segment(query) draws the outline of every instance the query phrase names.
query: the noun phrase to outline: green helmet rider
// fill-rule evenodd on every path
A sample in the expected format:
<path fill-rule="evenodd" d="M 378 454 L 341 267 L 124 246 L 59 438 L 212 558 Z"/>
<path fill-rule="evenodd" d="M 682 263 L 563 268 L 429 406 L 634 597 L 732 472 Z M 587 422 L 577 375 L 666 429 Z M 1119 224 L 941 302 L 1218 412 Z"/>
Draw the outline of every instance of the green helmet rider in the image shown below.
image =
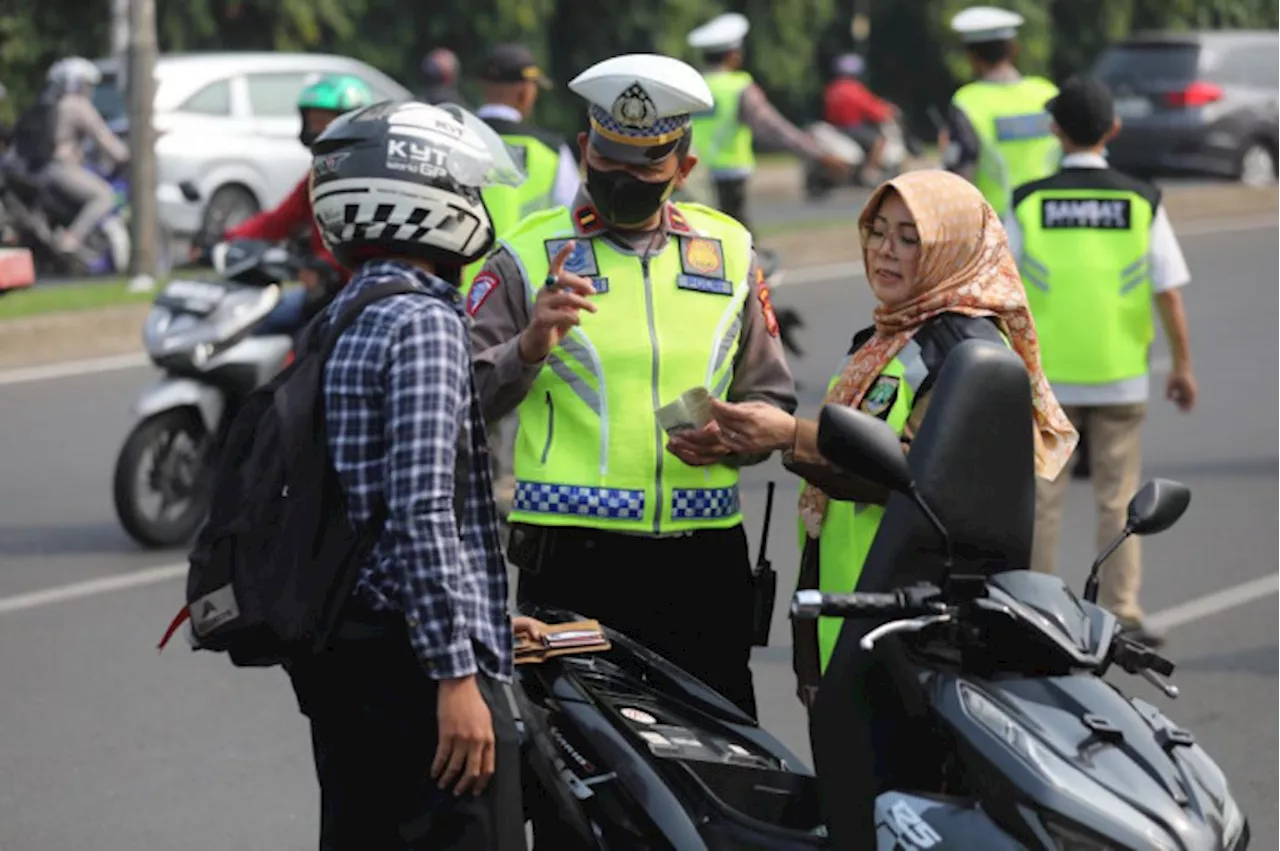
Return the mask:
<path fill-rule="evenodd" d="M 373 93 L 365 82 L 352 75 L 340 74 L 326 76 L 307 86 L 300 92 L 297 103 L 302 120 L 302 127 L 299 138 L 303 145 L 310 148 L 314 141 L 334 119 L 343 113 L 369 105 L 374 102 Z"/>

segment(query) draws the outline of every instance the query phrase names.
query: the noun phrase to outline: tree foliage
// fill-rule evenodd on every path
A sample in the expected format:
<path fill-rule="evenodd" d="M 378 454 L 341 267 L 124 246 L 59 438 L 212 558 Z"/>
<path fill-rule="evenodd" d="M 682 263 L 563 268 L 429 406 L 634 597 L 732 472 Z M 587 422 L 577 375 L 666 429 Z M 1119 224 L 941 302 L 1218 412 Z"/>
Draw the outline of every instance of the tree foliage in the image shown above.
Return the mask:
<path fill-rule="evenodd" d="M 799 122 L 816 116 L 832 56 L 854 48 L 850 27 L 851 0 L 657 0 L 628 4 L 583 0 L 438 0 L 419 4 L 386 0 L 186 0 L 156 4 L 161 51 L 268 50 L 338 52 L 365 60 L 412 88 L 420 81 L 419 58 L 433 46 L 449 46 L 460 56 L 465 74 L 464 93 L 477 101 L 480 92 L 470 78 L 487 46 L 504 40 L 525 42 L 558 85 L 539 102 L 538 121 L 569 134 L 584 122 L 582 103 L 563 85 L 592 63 L 624 51 L 652 51 L 699 61 L 684 39 L 689 30 L 723 11 L 741 11 L 753 22 L 746 49 L 748 68 L 781 110 Z M 1059 80 L 1090 65 L 1107 44 L 1137 29 L 1275 28 L 1279 22 L 1275 0 L 1002 0 L 1001 5 L 1024 15 L 1019 67 Z M 918 132 L 930 133 L 926 106 L 943 107 L 956 86 L 971 77 L 963 52 L 949 25 L 951 17 L 973 0 L 858 0 L 872 25 L 865 50 L 871 87 L 905 108 Z M 109 3 L 99 0 L 90 8 L 78 0 L 0 0 L 0 79 L 10 92 L 9 106 L 25 106 L 37 93 L 48 65 L 69 53 L 100 57 L 109 49 Z"/>

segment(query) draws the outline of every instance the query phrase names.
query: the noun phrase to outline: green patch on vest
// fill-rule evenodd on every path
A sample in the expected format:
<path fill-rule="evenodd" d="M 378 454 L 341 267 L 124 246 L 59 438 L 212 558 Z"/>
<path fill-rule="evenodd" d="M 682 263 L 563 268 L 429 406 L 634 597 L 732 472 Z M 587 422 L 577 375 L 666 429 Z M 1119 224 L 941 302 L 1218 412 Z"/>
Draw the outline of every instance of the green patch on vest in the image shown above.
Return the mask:
<path fill-rule="evenodd" d="M 900 381 L 898 377 L 882 375 L 878 378 L 864 397 L 860 406 L 861 410 L 873 416 L 880 416 L 890 409 L 897 397 Z"/>

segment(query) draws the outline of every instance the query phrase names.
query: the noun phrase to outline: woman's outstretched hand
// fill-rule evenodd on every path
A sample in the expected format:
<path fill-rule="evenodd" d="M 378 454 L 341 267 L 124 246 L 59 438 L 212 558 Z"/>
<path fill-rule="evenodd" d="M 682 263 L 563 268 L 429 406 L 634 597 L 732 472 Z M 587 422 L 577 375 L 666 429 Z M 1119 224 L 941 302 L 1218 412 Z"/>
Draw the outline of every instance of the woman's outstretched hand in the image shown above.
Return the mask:
<path fill-rule="evenodd" d="M 710 403 L 713 417 L 719 425 L 722 442 L 738 454 L 757 454 L 786 449 L 793 444 L 796 431 L 796 420 L 791 414 L 765 402 L 754 401 L 739 403 L 727 403 L 713 398 Z"/>

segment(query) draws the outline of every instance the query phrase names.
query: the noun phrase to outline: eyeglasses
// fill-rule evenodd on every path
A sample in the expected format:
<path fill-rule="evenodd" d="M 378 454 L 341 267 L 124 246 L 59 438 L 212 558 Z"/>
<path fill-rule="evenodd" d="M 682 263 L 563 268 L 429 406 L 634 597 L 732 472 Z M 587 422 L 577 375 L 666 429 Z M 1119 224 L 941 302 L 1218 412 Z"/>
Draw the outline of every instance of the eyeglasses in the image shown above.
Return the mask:
<path fill-rule="evenodd" d="M 890 237 L 888 227 L 873 225 L 866 225 L 861 230 L 862 244 L 865 250 L 874 251 L 879 251 Z M 910 253 L 918 250 L 920 242 L 918 236 L 899 232 L 892 237 L 895 250 L 900 253 Z"/>

